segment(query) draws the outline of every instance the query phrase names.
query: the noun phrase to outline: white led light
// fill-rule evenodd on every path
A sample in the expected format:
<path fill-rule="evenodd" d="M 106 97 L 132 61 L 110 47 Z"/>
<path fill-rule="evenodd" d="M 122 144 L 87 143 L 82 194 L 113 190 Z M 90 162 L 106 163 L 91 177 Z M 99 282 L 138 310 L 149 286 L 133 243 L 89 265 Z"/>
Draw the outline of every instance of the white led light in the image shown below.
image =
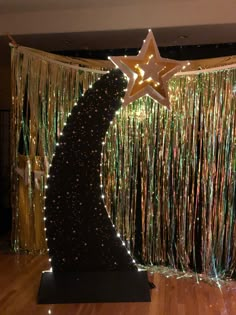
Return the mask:
<path fill-rule="evenodd" d="M 45 240 L 48 241 L 47 237 Z"/>
<path fill-rule="evenodd" d="M 101 195 L 101 198 L 104 199 L 106 197 L 103 195 Z"/>
<path fill-rule="evenodd" d="M 66 124 L 66 122 L 64 122 L 64 127 Z"/>
<path fill-rule="evenodd" d="M 128 251 L 127 251 L 129 255 L 130 253 L 129 249 Z"/>
<path fill-rule="evenodd" d="M 59 143 L 56 143 L 56 146 L 59 146 Z"/>
<path fill-rule="evenodd" d="M 89 88 L 92 88 L 92 85 L 90 83 Z"/>
<path fill-rule="evenodd" d="M 133 263 L 135 263 L 136 262 L 133 258 Z"/>
<path fill-rule="evenodd" d="M 51 176 L 48 174 L 47 177 L 48 178 Z"/>
<path fill-rule="evenodd" d="M 108 57 L 109 61 L 111 58 L 109 55 Z"/>
<path fill-rule="evenodd" d="M 45 231 L 48 229 L 44 228 L 44 232 Z"/>
<path fill-rule="evenodd" d="M 49 186 L 45 185 L 45 189 L 49 188 L 47 187 Z"/>
<path fill-rule="evenodd" d="M 122 242 L 122 245 L 125 246 L 125 242 Z"/>
<path fill-rule="evenodd" d="M 105 145 L 105 142 L 102 142 L 102 145 Z"/>
<path fill-rule="evenodd" d="M 74 106 L 78 105 L 77 104 L 77 102 L 74 102 Z"/>
<path fill-rule="evenodd" d="M 120 233 L 117 233 L 117 237 L 120 237 Z"/>
<path fill-rule="evenodd" d="M 149 27 L 148 32 L 151 32 L 151 29 Z"/>
<path fill-rule="evenodd" d="M 49 262 L 51 262 L 51 258 L 49 258 Z"/>
<path fill-rule="evenodd" d="M 61 133 L 60 131 L 60 135 L 63 135 L 62 131 Z"/>
<path fill-rule="evenodd" d="M 44 205 L 43 209 L 45 210 L 46 208 Z"/>
<path fill-rule="evenodd" d="M 49 308 L 48 313 L 49 314 L 51 314 L 51 310 Z"/>
<path fill-rule="evenodd" d="M 45 220 L 43 221 L 46 221 L 46 217 L 42 218 Z"/>

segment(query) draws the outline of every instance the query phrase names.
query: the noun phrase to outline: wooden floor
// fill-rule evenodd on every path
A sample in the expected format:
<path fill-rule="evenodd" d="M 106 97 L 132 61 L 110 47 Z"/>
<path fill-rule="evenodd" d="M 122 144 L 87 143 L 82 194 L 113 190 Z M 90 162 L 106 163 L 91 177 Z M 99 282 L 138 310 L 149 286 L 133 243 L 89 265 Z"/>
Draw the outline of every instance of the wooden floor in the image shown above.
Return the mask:
<path fill-rule="evenodd" d="M 156 288 L 151 291 L 152 301 L 149 303 L 122 303 L 78 304 L 56 305 L 37 305 L 36 300 L 39 283 L 42 270 L 48 269 L 48 259 L 44 256 L 34 256 L 7 254 L 0 254 L 0 315 L 46 315 L 50 314 L 55 315 L 236 315 L 236 282 L 231 282 L 220 289 L 216 286 L 204 282 L 196 283 L 196 279 L 190 278 L 177 279 L 174 277 L 167 278 L 159 274 L 154 274 L 153 278 Z"/>

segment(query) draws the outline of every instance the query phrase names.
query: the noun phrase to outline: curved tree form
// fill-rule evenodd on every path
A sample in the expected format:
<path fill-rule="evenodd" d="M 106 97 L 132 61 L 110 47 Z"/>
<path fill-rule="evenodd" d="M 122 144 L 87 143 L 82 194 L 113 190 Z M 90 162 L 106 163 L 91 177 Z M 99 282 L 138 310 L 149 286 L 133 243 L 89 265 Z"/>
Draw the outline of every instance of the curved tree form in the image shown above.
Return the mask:
<path fill-rule="evenodd" d="M 121 107 L 121 100 L 126 83 L 120 70 L 113 70 L 95 83 L 93 88 L 89 89 L 74 107 L 61 136 L 53 159 L 47 184 L 45 209 L 46 223 L 46 233 L 48 242 L 49 254 L 53 271 L 67 271 L 71 272 L 80 271 L 126 271 L 137 270 L 136 265 L 124 246 L 109 218 L 102 199 L 100 184 L 100 169 L 102 146 L 106 132 L 115 113 Z"/>

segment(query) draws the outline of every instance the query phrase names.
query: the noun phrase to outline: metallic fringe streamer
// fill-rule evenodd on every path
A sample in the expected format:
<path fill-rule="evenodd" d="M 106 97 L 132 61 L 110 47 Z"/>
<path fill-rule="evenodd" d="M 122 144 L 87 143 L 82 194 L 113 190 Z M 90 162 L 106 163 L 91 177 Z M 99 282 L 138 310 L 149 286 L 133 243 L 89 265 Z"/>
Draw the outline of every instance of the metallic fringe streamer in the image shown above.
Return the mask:
<path fill-rule="evenodd" d="M 58 139 L 69 114 L 74 104 L 89 86 L 99 78 L 96 72 L 88 72 L 64 65 L 52 62 L 40 55 L 37 50 L 37 54 L 29 50 L 21 51 L 17 48 L 12 48 L 12 110 L 11 131 L 12 187 L 12 198 L 13 220 L 12 240 L 15 251 L 22 251 L 33 253 L 41 253 L 46 251 L 44 227 L 43 198 L 46 178 L 56 143 Z"/>
<path fill-rule="evenodd" d="M 107 210 L 127 246 L 139 262 L 146 265 L 165 265 L 185 271 L 201 272 L 208 276 L 235 277 L 236 261 L 236 226 L 235 222 L 236 206 L 236 116 L 235 108 L 236 100 L 236 70 L 232 69 L 177 77 L 169 82 L 169 90 L 172 109 L 168 110 L 148 97 L 137 100 L 119 111 L 109 129 L 103 149 L 102 168 L 102 186 Z"/>

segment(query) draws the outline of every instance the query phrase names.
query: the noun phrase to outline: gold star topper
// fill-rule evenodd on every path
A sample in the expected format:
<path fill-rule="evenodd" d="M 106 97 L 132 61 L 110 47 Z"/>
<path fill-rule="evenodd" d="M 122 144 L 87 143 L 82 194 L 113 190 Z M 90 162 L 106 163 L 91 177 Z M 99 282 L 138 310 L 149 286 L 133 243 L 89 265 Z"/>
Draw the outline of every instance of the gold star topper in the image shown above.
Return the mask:
<path fill-rule="evenodd" d="M 170 109 L 170 104 L 168 94 L 168 81 L 173 75 L 186 67 L 190 63 L 186 61 L 179 61 L 161 57 L 157 47 L 155 39 L 151 30 L 149 32 L 138 55 L 136 56 L 126 56 L 108 57 L 128 78 L 128 84 L 123 104 L 126 105 L 145 95 L 148 95 L 161 104 Z"/>

